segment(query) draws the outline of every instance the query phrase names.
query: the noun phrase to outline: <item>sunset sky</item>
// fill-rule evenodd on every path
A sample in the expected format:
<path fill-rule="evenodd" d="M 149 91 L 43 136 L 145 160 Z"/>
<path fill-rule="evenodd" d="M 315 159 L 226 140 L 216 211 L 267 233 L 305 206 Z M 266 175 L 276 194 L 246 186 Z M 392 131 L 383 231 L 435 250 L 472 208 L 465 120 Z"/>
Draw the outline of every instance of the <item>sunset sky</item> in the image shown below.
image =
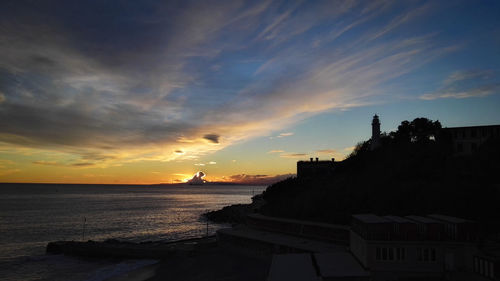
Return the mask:
<path fill-rule="evenodd" d="M 500 1 L 159 1 L 5 1 L 0 2 L 0 182 L 105 183 L 170 183 L 184 180 L 202 170 L 211 181 L 245 181 L 294 174 L 297 161 L 311 157 L 343 159 L 357 142 L 369 139 L 371 118 L 376 113 L 380 116 L 382 132 L 394 130 L 401 121 L 422 117 L 440 121 L 444 127 L 500 124 Z"/>

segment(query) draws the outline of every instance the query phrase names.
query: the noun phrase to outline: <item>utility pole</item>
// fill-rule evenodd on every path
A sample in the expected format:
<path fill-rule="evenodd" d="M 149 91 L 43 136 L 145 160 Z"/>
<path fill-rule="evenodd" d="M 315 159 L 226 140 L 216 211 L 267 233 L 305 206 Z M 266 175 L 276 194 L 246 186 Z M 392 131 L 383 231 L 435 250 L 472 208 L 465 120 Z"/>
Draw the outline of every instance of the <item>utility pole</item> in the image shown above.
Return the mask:
<path fill-rule="evenodd" d="M 209 221 L 208 216 L 206 216 L 206 235 L 208 238 L 209 234 Z M 208 210 L 206 210 L 207 215 L 208 213 Z"/>
<path fill-rule="evenodd" d="M 85 231 L 86 217 L 84 217 L 83 225 L 82 236 L 82 241 L 86 240 L 85 239 Z"/>

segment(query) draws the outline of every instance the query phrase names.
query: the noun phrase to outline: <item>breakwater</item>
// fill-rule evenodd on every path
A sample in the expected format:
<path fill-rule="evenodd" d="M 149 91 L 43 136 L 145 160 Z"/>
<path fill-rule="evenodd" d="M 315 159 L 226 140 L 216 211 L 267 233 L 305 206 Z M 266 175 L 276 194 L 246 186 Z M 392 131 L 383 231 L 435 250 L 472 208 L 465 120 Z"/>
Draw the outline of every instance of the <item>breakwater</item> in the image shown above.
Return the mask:
<path fill-rule="evenodd" d="M 60 254 L 87 257 L 110 258 L 145 259 L 160 259 L 169 257 L 175 255 L 183 255 L 198 250 L 216 246 L 216 241 L 215 236 L 207 236 L 209 237 L 196 238 L 170 242 L 154 241 L 137 243 L 120 241 L 112 239 L 101 242 L 91 241 L 84 242 L 78 241 L 59 241 L 47 243 L 46 252 L 50 254 Z"/>

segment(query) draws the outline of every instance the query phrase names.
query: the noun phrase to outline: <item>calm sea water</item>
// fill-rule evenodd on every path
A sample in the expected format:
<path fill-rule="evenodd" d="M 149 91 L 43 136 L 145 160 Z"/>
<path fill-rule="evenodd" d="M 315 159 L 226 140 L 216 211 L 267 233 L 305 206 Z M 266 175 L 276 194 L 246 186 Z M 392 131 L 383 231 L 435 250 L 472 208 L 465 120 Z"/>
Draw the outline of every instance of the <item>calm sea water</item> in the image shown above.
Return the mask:
<path fill-rule="evenodd" d="M 166 240 L 175 240 L 204 236 L 206 232 L 206 224 L 199 216 L 206 211 L 219 209 L 227 205 L 239 203 L 249 203 L 253 194 L 261 193 L 266 187 L 260 186 L 229 186 L 215 185 L 193 186 L 144 186 L 110 185 L 49 185 L 27 184 L 0 184 L 0 280 L 102 280 L 125 271 L 153 262 L 133 260 L 90 260 L 54 255 L 45 255 L 45 248 L 48 242 L 60 240 L 83 240 L 102 240 L 113 238 L 131 241 Z M 209 224 L 209 231 L 211 235 L 225 225 Z"/>

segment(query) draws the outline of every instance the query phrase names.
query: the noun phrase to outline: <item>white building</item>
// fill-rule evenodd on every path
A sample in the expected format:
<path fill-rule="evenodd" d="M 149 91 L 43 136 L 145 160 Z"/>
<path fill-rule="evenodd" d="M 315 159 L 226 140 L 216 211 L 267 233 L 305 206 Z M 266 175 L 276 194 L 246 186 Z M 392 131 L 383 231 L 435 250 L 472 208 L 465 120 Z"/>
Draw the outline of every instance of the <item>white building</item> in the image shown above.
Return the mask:
<path fill-rule="evenodd" d="M 475 274 L 474 263 L 480 264 L 481 251 L 477 247 L 478 228 L 476 223 L 468 220 L 440 215 L 399 217 L 395 216 L 379 216 L 372 214 L 353 215 L 352 226 L 350 236 L 350 250 L 363 267 L 371 272 L 373 280 L 461 280 L 456 277 L 468 275 L 469 280 L 488 280 L 482 278 L 480 274 Z M 488 267 L 488 276 L 494 276 L 494 262 L 489 262 Z M 487 272 L 485 264 L 482 272 Z"/>

